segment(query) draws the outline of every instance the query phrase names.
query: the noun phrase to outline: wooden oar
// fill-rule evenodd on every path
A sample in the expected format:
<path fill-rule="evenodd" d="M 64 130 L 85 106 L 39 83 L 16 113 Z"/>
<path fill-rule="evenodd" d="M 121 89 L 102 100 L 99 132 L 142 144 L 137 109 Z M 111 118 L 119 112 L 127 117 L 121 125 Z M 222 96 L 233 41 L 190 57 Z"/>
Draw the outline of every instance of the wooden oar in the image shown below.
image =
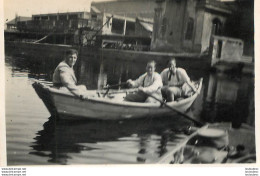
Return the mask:
<path fill-rule="evenodd" d="M 201 127 L 201 126 L 205 125 L 203 123 L 199 121 L 194 119 L 190 116 L 184 113 L 173 107 L 169 105 L 165 102 L 150 94 L 143 92 L 145 94 L 148 96 L 149 96 L 160 102 L 162 105 L 166 105 L 165 106 L 173 111 L 178 113 L 179 114 L 192 121 L 197 125 Z"/>
<path fill-rule="evenodd" d="M 126 84 L 128 83 L 124 82 L 123 83 L 112 85 L 104 87 L 106 89 L 107 89 L 103 96 L 104 97 L 107 95 L 110 89 L 110 88 L 115 87 L 121 86 Z"/>
<path fill-rule="evenodd" d="M 119 84 L 105 86 L 104 89 L 110 89 L 114 87 L 122 86 L 127 84 L 127 82 L 123 82 Z"/>

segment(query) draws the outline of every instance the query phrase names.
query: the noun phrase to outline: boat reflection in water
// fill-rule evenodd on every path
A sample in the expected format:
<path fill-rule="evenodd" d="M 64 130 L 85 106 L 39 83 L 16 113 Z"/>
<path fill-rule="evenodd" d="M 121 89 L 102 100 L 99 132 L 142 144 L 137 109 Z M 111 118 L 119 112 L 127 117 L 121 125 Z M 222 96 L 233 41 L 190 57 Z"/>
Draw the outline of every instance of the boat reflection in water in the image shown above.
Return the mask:
<path fill-rule="evenodd" d="M 152 119 L 148 117 L 146 119 L 117 121 L 99 121 L 87 120 L 74 122 L 67 120 L 60 120 L 56 121 L 52 115 L 44 125 L 44 129 L 38 132 L 33 145 L 31 147 L 35 150 L 29 153 L 31 154 L 43 157 L 49 157 L 48 162 L 60 164 L 105 164 L 144 163 L 148 162 L 151 163 L 155 162 L 165 153 L 172 148 L 181 137 L 180 136 L 192 123 L 179 118 L 165 117 L 156 119 Z"/>

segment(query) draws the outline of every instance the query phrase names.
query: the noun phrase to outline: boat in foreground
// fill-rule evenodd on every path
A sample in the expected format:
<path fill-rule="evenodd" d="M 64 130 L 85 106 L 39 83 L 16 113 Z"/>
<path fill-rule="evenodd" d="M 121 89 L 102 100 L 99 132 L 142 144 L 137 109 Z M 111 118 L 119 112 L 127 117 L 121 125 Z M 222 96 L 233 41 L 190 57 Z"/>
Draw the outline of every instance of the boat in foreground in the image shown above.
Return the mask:
<path fill-rule="evenodd" d="M 254 144 L 255 140 L 254 128 L 246 124 L 242 124 L 240 128 L 236 129 L 232 128 L 232 124 L 228 122 L 218 123 L 206 124 L 200 128 L 194 127 L 187 128 L 190 132 L 179 135 L 179 142 L 176 143 L 176 145 L 172 145 L 170 149 L 161 157 L 155 162 L 158 164 L 199 164 L 236 163 L 256 163 L 256 149 Z"/>
<path fill-rule="evenodd" d="M 149 116 L 156 117 L 173 113 L 172 109 L 165 106 L 159 104 L 149 103 L 142 103 L 122 101 L 128 91 L 126 89 L 125 91 L 121 90 L 117 91 L 113 90 L 106 95 L 105 97 L 101 96 L 86 99 L 82 99 L 73 95 L 69 92 L 60 90 L 51 86 L 45 85 L 39 82 L 36 82 L 32 84 L 34 88 L 39 97 L 40 97 L 51 114 L 52 115 L 59 115 L 60 118 L 68 118 L 68 117 L 76 119 L 80 117 L 83 118 L 110 120 L 130 119 L 147 117 Z M 191 96 L 183 99 L 171 102 L 167 102 L 167 106 L 168 105 L 180 112 L 185 112 L 189 109 L 197 97 L 201 90 L 203 81 L 201 78 L 197 83 L 198 91 Z M 98 93 L 96 95 L 104 95 L 104 92 L 100 91 L 92 90 Z"/>

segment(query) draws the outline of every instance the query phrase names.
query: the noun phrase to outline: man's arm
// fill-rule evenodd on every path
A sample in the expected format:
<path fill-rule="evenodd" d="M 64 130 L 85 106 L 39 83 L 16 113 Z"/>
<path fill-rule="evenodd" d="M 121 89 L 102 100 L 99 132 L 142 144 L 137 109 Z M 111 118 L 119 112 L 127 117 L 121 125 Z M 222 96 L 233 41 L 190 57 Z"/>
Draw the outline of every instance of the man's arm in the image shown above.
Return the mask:
<path fill-rule="evenodd" d="M 71 77 L 71 76 L 68 71 L 64 70 L 60 70 L 60 75 L 61 81 L 63 85 L 64 86 L 68 88 L 71 92 L 72 93 L 77 96 L 80 96 L 81 94 L 80 90 L 79 90 L 74 81 Z"/>
<path fill-rule="evenodd" d="M 194 85 L 195 84 L 190 83 L 192 82 L 190 81 L 185 82 L 191 87 L 194 92 L 197 92 L 197 90 Z"/>
<path fill-rule="evenodd" d="M 194 85 L 194 84 L 191 83 L 189 76 L 188 76 L 186 71 L 183 69 L 182 72 L 183 78 L 184 76 L 184 81 L 189 85 L 194 92 L 198 91 L 197 90 Z"/>
<path fill-rule="evenodd" d="M 157 74 L 154 76 L 154 80 L 153 84 L 147 87 L 143 88 L 143 91 L 147 93 L 151 93 L 155 92 L 159 89 L 162 88 L 163 85 L 161 77 L 159 74 Z"/>
<path fill-rule="evenodd" d="M 142 86 L 142 84 L 146 74 L 141 75 L 138 79 L 134 80 L 130 80 L 132 79 L 127 80 L 127 83 L 130 84 L 131 87 L 136 88 Z"/>

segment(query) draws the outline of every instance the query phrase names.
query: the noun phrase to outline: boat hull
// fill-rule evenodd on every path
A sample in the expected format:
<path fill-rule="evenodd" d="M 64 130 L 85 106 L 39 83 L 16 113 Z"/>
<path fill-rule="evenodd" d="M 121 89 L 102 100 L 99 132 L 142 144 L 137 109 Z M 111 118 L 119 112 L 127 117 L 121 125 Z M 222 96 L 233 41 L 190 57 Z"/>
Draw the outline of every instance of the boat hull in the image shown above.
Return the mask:
<path fill-rule="evenodd" d="M 60 118 L 85 118 L 94 119 L 109 120 L 132 119 L 150 117 L 150 116 L 155 117 L 161 116 L 169 114 L 175 114 L 175 112 L 167 107 L 159 104 L 149 103 L 140 103 L 132 102 L 120 101 L 113 99 L 105 98 L 101 97 L 85 99 L 81 99 L 72 95 L 68 93 L 61 92 L 58 90 L 53 88 L 49 88 L 38 83 L 34 83 L 33 87 L 34 87 L 36 91 L 40 98 L 41 98 L 51 114 L 56 116 L 58 113 Z M 181 112 L 185 112 L 190 107 L 197 97 L 202 85 L 202 80 L 199 87 L 199 91 L 190 97 L 176 102 L 177 101 L 167 103 L 167 104 Z"/>
<path fill-rule="evenodd" d="M 124 104 L 113 104 L 90 100 L 86 101 L 78 99 L 72 99 L 72 98 L 59 95 L 53 95 L 54 102 L 58 113 L 63 115 L 76 116 L 90 118 L 108 120 L 125 119 L 134 118 L 138 118 L 150 116 L 156 116 L 165 115 L 173 112 L 173 111 L 163 106 L 157 105 L 158 106 L 151 105 L 150 107 L 134 105 L 136 103 Z M 193 101 L 183 102 L 184 103 L 174 105 L 173 107 L 183 112 L 187 110 L 191 105 Z"/>

